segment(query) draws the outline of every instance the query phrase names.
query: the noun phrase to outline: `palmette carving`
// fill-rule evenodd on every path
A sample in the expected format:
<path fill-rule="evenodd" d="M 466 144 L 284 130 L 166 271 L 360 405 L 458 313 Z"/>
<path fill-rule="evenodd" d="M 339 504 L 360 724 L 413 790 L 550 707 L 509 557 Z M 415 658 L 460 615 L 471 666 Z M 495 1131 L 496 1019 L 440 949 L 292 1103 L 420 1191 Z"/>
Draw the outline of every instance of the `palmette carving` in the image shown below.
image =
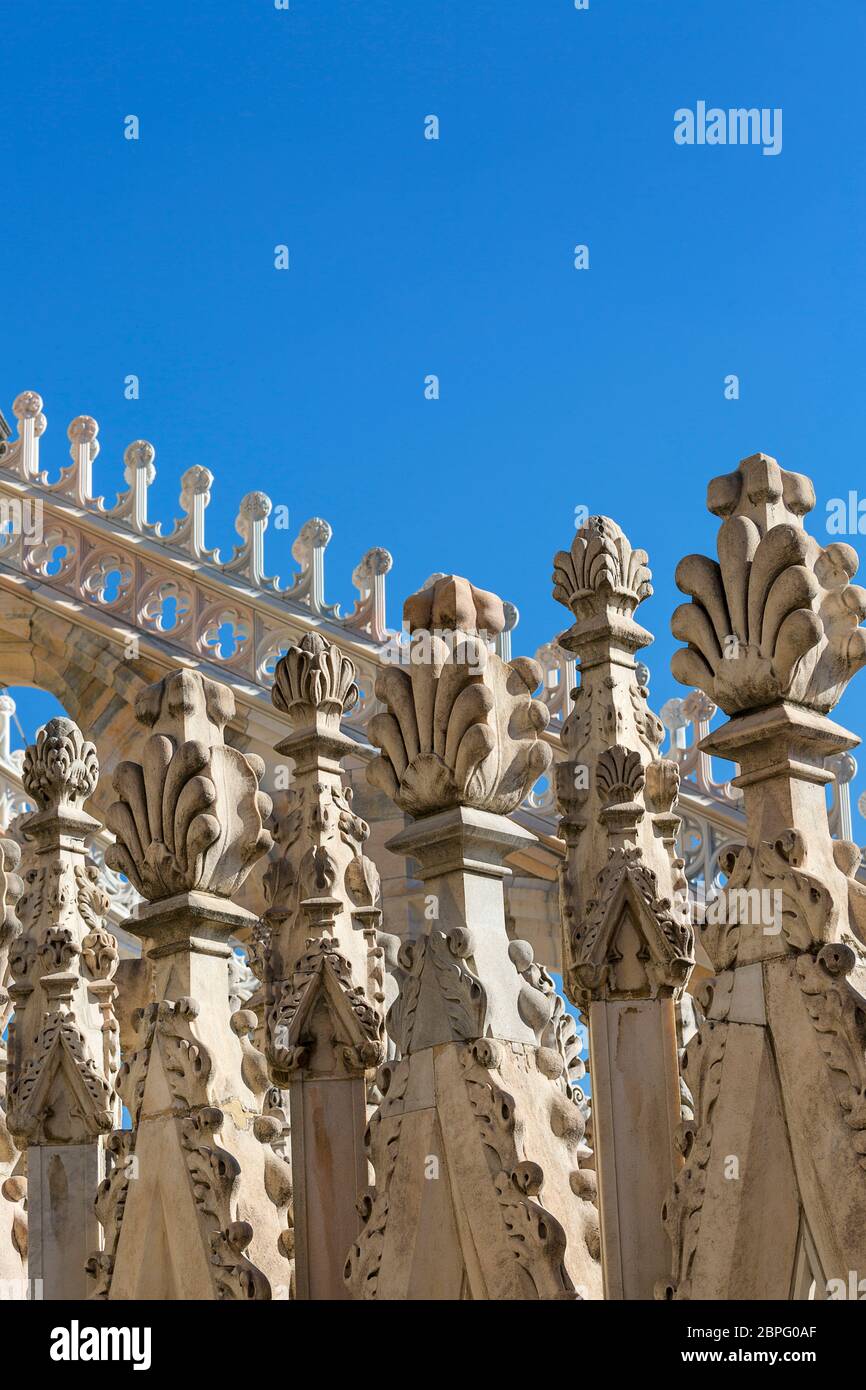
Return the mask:
<path fill-rule="evenodd" d="M 99 771 L 95 745 L 86 739 L 73 721 L 65 718 L 54 718 L 38 731 L 36 743 L 26 748 L 22 768 L 22 780 L 28 793 L 41 807 L 59 811 L 80 806 L 93 794 L 98 781 Z"/>
<path fill-rule="evenodd" d="M 383 755 L 369 766 L 369 779 L 412 815 L 422 815 L 445 806 L 461 804 L 501 813 L 515 809 L 550 765 L 550 751 L 537 737 L 549 719 L 545 706 L 530 697 L 541 679 L 540 667 L 529 659 L 518 659 L 506 666 L 482 647 L 468 657 L 465 645 L 458 643 L 453 656 L 447 645 L 434 637 L 432 663 L 413 667 L 411 675 L 396 669 L 383 672 L 376 680 L 376 697 L 386 704 L 390 713 L 372 716 L 369 735 Z M 484 671 L 481 677 L 471 674 L 473 658 Z M 498 685 L 504 698 L 498 701 L 493 693 Z"/>
<path fill-rule="evenodd" d="M 271 811 L 271 801 L 259 788 L 264 762 L 210 738 L 180 739 L 176 734 L 154 733 L 145 744 L 142 763 L 121 762 L 112 781 L 119 800 L 110 807 L 107 822 L 118 842 L 106 851 L 106 864 L 128 877 L 143 897 L 155 902 L 184 892 L 201 891 L 228 897 L 239 889 L 256 860 L 271 847 L 271 836 L 264 823 Z M 137 703 L 137 718 L 146 725 L 153 725 L 161 717 L 167 721 L 199 718 L 221 732 L 235 708 L 227 690 L 196 674 L 181 671 L 145 691 Z"/>
<path fill-rule="evenodd" d="M 858 626 L 866 614 L 866 590 L 850 583 L 858 568 L 857 552 L 840 541 L 823 547 L 803 529 L 802 516 L 814 506 L 814 493 L 808 480 L 785 472 L 768 456 L 756 455 L 741 462 L 737 473 L 712 481 L 708 494 L 708 508 L 724 519 L 718 535 L 718 562 L 696 554 L 681 561 L 676 573 L 677 584 L 692 600 L 675 611 L 671 631 L 688 646 L 674 655 L 671 670 L 681 683 L 697 686 L 728 714 L 789 700 L 826 714 L 838 701 L 849 680 L 866 662 L 866 633 Z"/>
<path fill-rule="evenodd" d="M 368 779 L 414 817 L 459 804 L 504 814 L 515 809 L 551 764 L 550 749 L 538 738 L 549 722 L 549 711 L 532 694 L 541 681 L 541 667 L 526 657 L 505 664 L 487 648 L 484 637 L 472 626 L 443 633 L 415 627 L 409 649 L 410 671 L 394 667 L 381 671 L 376 682 L 376 697 L 387 706 L 387 713 L 374 715 L 369 724 L 370 739 L 382 752 L 368 768 Z"/>
<path fill-rule="evenodd" d="M 553 597 L 571 610 L 578 621 L 593 615 L 598 611 L 598 595 L 603 594 L 613 610 L 619 614 L 632 614 L 638 604 L 653 593 L 647 553 L 634 548 L 615 521 L 603 516 L 590 516 L 583 525 L 569 552 L 559 551 L 554 558 Z"/>
<path fill-rule="evenodd" d="M 338 728 L 342 717 L 354 708 L 358 698 L 354 664 L 333 644 L 316 632 L 305 635 L 299 644 L 291 646 L 276 665 L 272 695 L 273 705 L 298 725 L 319 715 L 327 728 Z"/>

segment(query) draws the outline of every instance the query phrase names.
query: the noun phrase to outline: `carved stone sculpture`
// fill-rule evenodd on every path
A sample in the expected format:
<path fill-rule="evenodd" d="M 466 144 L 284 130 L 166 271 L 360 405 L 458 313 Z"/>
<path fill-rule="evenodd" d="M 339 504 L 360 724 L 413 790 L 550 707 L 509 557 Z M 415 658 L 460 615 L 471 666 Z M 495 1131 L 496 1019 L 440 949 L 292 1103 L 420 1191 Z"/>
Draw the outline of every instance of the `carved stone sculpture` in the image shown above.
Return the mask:
<path fill-rule="evenodd" d="M 397 999 L 388 1013 L 388 1032 L 398 1055 L 379 1070 L 382 1100 L 370 1126 L 370 1155 L 376 1183 L 362 1198 L 363 1231 L 349 1254 L 345 1277 L 355 1299 L 487 1299 L 599 1297 L 598 1220 L 592 1201 L 582 1093 L 575 1083 L 582 1070 L 572 1021 L 526 942 L 508 940 L 503 909 L 504 857 L 534 838 L 507 817 L 550 763 L 550 751 L 540 739 L 548 713 L 531 695 L 540 677 L 536 663 L 522 658 L 506 664 L 487 647 L 504 625 L 501 601 L 450 575 L 409 599 L 404 610 L 412 635 L 408 669 L 387 669 L 377 683 L 376 694 L 388 709 L 371 720 L 371 737 L 383 752 L 369 768 L 369 779 L 417 818 L 388 845 L 415 860 L 427 894 L 424 931 L 400 947 Z"/>
<path fill-rule="evenodd" d="M 866 1269 L 866 1061 L 866 889 L 855 877 L 861 854 L 855 844 L 830 839 L 824 757 L 851 749 L 858 740 L 826 716 L 866 659 L 866 591 L 849 583 L 858 566 L 854 549 L 837 541 L 824 548 L 802 528 L 815 499 L 810 482 L 759 453 L 709 485 L 708 508 L 721 518 L 717 561 L 691 556 L 679 565 L 676 581 L 692 600 L 674 613 L 672 631 L 689 645 L 674 656 L 674 675 L 703 689 L 731 718 L 702 741 L 703 750 L 738 763 L 747 823 L 746 843 L 726 853 L 724 889 L 708 907 L 701 938 L 717 972 L 700 997 L 705 1019 L 685 1051 L 684 1076 L 694 1101 L 694 1116 L 680 1135 L 686 1163 L 664 1212 L 674 1249 L 674 1276 L 664 1293 L 675 1298 L 775 1298 L 828 1296 L 836 1279 L 846 1287 L 850 1271 Z"/>
<path fill-rule="evenodd" d="M 674 811 L 679 781 L 677 765 L 658 756 L 663 726 L 649 708 L 634 655 L 653 639 L 633 618 L 637 606 L 652 592 L 646 552 L 635 549 L 612 519 L 593 515 L 576 534 L 569 550 L 554 557 L 554 597 L 570 609 L 576 621 L 557 641 L 579 660 L 580 680 L 562 735 L 567 758 L 555 771 L 566 859 L 560 872 L 564 976 L 569 995 L 583 1009 L 589 1025 L 595 1153 L 600 1209 L 606 1298 L 651 1298 L 657 1281 L 667 1276 L 671 1254 L 661 1219 L 662 1202 L 682 1162 L 674 1138 L 680 1120 L 675 1001 L 688 978 L 694 959 L 685 877 L 674 846 L 680 822 Z"/>
<path fill-rule="evenodd" d="M 23 873 L 25 892 L 18 907 L 23 930 L 11 942 L 9 998 L 15 1007 L 10 1029 L 7 1125 L 19 1148 L 27 1151 L 29 1223 L 29 1278 L 45 1298 L 83 1298 L 86 1294 L 85 1260 L 99 1237 L 91 1200 L 104 1170 L 104 1138 L 120 1116 L 113 1086 L 119 1060 L 113 977 L 118 957 L 115 938 L 103 926 L 109 903 L 85 854 L 85 840 L 100 824 L 82 808 L 97 786 L 98 766 L 95 747 L 68 718 L 50 720 L 25 752 L 22 777 L 28 795 L 39 808 L 22 822 L 28 850 Z"/>
<path fill-rule="evenodd" d="M 4 1037 L 11 1010 L 11 1002 L 8 994 L 10 950 L 21 929 L 15 906 L 23 891 L 23 883 L 17 871 L 20 861 L 20 848 L 14 840 L 0 837 L 0 1282 L 10 1297 L 26 1298 L 27 1294 L 27 1258 L 26 1177 L 24 1171 L 24 1155 L 18 1149 L 7 1125 L 7 1048 Z"/>
<path fill-rule="evenodd" d="M 277 831 L 279 853 L 267 872 L 267 1053 L 271 1079 L 290 1096 L 297 1297 L 304 1299 L 346 1298 L 342 1275 L 346 1250 L 358 1235 L 357 1199 L 368 1179 L 363 1137 L 367 1119 L 367 1091 L 384 1056 L 383 951 L 376 937 L 381 918 L 379 878 L 375 865 L 362 853 L 369 827 L 352 811 L 351 790 L 342 784 L 341 759 L 357 746 L 339 727 L 358 696 L 353 663 L 322 636 L 313 632 L 288 649 L 276 668 L 272 703 L 290 719 L 294 731 L 277 746 L 278 755 L 294 760 L 294 778 Z"/>
<path fill-rule="evenodd" d="M 232 692 L 192 671 L 178 672 L 144 691 L 135 709 L 139 722 L 150 731 L 139 762 L 121 762 L 114 773 L 115 802 L 107 820 L 118 841 L 106 856 L 110 866 L 128 875 L 145 899 L 127 925 L 140 938 L 152 968 L 156 1001 L 138 1012 L 138 1050 L 122 1064 L 117 1087 L 131 1117 L 132 1129 L 115 1131 L 110 1142 L 114 1167 L 98 1191 L 96 1207 L 105 1232 L 105 1248 L 89 1262 L 97 1296 L 113 1299 L 263 1299 L 288 1294 L 290 1243 L 284 1220 L 290 1197 L 290 1172 L 280 1152 L 282 1122 L 267 1105 L 268 1081 L 263 1058 L 250 1041 L 258 1020 L 250 1010 L 229 1011 L 229 936 L 255 920 L 231 898 L 272 840 L 264 824 L 271 802 L 258 788 L 264 765 L 224 744 L 224 728 L 235 712 Z"/>

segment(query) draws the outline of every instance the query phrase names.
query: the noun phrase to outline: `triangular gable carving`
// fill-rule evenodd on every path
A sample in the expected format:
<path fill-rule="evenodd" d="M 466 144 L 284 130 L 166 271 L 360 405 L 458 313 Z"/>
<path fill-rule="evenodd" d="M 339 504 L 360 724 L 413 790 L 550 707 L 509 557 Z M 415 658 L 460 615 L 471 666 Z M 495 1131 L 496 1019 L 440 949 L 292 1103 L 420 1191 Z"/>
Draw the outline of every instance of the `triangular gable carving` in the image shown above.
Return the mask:
<path fill-rule="evenodd" d="M 116 1167 L 99 1191 L 100 1218 L 106 1227 L 106 1253 L 91 1262 L 91 1271 L 98 1280 L 97 1296 L 114 1298 L 169 1297 L 173 1283 L 184 1289 L 183 1298 L 270 1298 L 270 1284 L 265 1274 L 243 1253 L 254 1237 L 253 1227 L 236 1217 L 241 1164 L 227 1145 L 238 1141 L 234 1119 L 212 1101 L 209 1086 L 214 1061 L 192 1028 L 198 1011 L 192 999 L 149 1005 L 140 1018 L 143 1047 L 121 1070 L 117 1087 L 135 1122 L 135 1134 L 118 1142 Z M 158 1276 L 143 1257 L 156 1201 L 169 1213 L 169 1261 Z"/>
<path fill-rule="evenodd" d="M 615 849 L 596 880 L 596 899 L 588 903 L 588 917 L 572 929 L 573 979 L 586 993 L 586 997 L 656 997 L 686 981 L 690 968 L 690 929 L 671 915 L 669 900 L 658 898 L 657 876 L 644 862 L 638 849 Z M 631 953 L 622 934 L 629 924 L 643 945 L 632 953 L 639 969 L 630 969 L 623 957 Z"/>
<path fill-rule="evenodd" d="M 27 1137 L 28 1143 L 80 1143 L 110 1131 L 114 1122 L 111 1089 L 87 1051 L 86 1042 L 74 1019 L 67 1015 L 50 1015 L 36 1041 L 37 1055 L 30 1061 L 21 1077 L 10 1090 L 10 1104 L 15 1117 L 16 1132 Z"/>
<path fill-rule="evenodd" d="M 279 1084 L 287 1084 L 291 1072 L 300 1067 L 307 1067 L 316 1044 L 315 1030 L 311 1026 L 319 1006 L 323 1002 L 334 1025 L 334 1042 L 340 1051 L 347 1073 L 362 1073 L 377 1062 L 381 1054 L 382 1023 L 380 1014 L 371 1006 L 363 989 L 355 984 L 350 963 L 340 951 L 338 940 L 327 937 L 311 938 L 289 981 L 284 982 L 278 999 L 271 1012 L 271 1069 Z"/>

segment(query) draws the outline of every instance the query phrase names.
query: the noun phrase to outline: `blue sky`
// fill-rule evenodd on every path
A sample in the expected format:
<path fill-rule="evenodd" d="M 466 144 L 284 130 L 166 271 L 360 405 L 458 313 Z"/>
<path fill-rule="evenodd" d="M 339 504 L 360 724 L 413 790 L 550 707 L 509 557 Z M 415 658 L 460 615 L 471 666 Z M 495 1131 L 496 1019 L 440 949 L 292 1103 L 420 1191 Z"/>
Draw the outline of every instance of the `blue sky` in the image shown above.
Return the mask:
<path fill-rule="evenodd" d="M 827 499 L 854 491 L 865 497 L 863 73 L 866 13 L 862 0 L 594 1 L 582 12 L 568 0 L 291 0 L 288 12 L 266 0 L 170 5 L 47 0 L 5 7 L 0 129 L 6 175 L 0 409 L 28 386 L 42 391 L 50 424 L 43 450 L 53 474 L 67 460 L 66 423 L 83 411 L 101 422 L 96 489 L 114 498 L 125 443 L 144 436 L 158 449 L 151 517 L 173 518 L 181 471 L 202 462 L 216 474 L 209 543 L 230 546 L 239 496 L 262 486 L 299 524 L 319 513 L 335 527 L 328 558 L 328 599 L 352 602 L 351 567 L 375 543 L 392 550 L 391 611 L 434 570 L 458 570 L 521 608 L 516 649 L 530 652 L 566 624 L 550 595 L 551 554 L 571 539 L 575 506 L 611 513 L 650 554 L 657 590 L 641 614 L 658 639 L 649 654 L 654 707 L 681 690 L 668 674 L 674 564 L 687 551 L 712 549 L 717 523 L 704 511 L 706 481 L 759 449 L 814 477 L 819 500 L 812 527 L 822 535 Z M 782 108 L 783 151 L 674 144 L 674 111 L 697 105 Z M 838 710 L 843 723 L 866 733 L 866 676 L 859 677 Z M 289 535 L 269 532 L 269 570 L 290 577 Z M 590 270 L 573 269 L 575 244 L 589 245 Z M 274 270 L 276 244 L 289 245 L 290 270 Z M 128 373 L 140 376 L 140 400 L 123 398 Z M 439 375 L 440 400 L 424 399 L 424 378 Z M 124 139 L 124 117 L 138 115 L 140 139 Z M 424 139 L 425 116 L 439 117 L 440 140 Z M 739 376 L 740 399 L 725 400 L 726 375 Z"/>

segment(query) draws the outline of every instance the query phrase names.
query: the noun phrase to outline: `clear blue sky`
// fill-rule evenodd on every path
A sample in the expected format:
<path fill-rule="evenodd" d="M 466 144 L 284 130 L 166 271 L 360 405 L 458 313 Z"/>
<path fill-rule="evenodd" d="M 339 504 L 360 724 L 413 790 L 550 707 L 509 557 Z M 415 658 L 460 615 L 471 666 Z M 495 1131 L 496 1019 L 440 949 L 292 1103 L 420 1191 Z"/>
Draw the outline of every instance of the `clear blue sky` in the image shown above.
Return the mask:
<path fill-rule="evenodd" d="M 381 543 L 394 553 L 391 615 L 432 570 L 459 571 L 517 603 L 522 615 L 515 647 L 528 652 L 566 625 L 550 594 L 551 554 L 570 540 L 575 505 L 612 514 L 651 555 L 657 592 L 641 614 L 658 639 L 649 654 L 654 705 L 683 692 L 668 674 L 674 564 L 686 551 L 712 548 L 717 523 L 704 512 L 706 480 L 760 449 L 816 479 L 819 534 L 828 497 L 866 492 L 864 357 L 864 76 L 866 7 L 861 0 L 666 0 L 593 0 L 584 12 L 567 0 L 296 0 L 284 12 L 267 0 L 176 4 L 46 0 L 4 6 L 0 105 L 5 177 L 0 408 L 27 386 L 42 391 L 50 424 L 44 451 L 53 471 L 67 460 L 66 424 L 77 413 L 95 414 L 102 428 L 96 487 L 113 498 L 126 442 L 144 436 L 158 449 L 151 516 L 172 519 L 182 470 L 197 461 L 216 473 L 209 542 L 229 546 L 241 493 L 262 487 L 300 523 L 320 513 L 335 527 L 328 558 L 328 599 L 351 602 L 351 569 L 365 548 Z M 783 152 L 772 159 L 754 147 L 680 147 L 673 142 L 674 110 L 697 104 L 783 108 Z M 866 675 L 840 705 L 839 718 L 866 734 Z M 270 571 L 290 576 L 289 536 L 270 533 Z M 275 244 L 289 244 L 291 270 L 273 269 Z M 590 270 L 573 269 L 574 244 L 590 246 Z M 424 400 L 424 376 L 439 375 L 441 399 Z M 126 374 L 140 376 L 140 400 L 124 400 Z M 140 140 L 124 139 L 124 117 L 139 116 Z M 740 400 L 724 399 L 724 378 L 740 377 Z M 424 140 L 424 118 L 439 117 L 440 140 Z"/>

